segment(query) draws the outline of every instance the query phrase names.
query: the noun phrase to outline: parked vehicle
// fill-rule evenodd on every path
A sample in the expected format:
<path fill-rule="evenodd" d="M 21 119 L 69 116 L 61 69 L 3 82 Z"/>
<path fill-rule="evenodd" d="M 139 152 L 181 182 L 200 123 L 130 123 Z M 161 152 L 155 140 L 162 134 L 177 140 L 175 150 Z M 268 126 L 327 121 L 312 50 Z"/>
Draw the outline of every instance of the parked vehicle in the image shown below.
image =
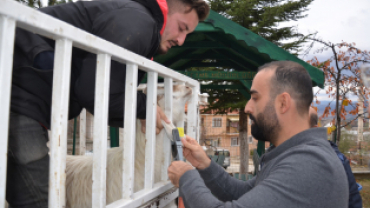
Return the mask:
<path fill-rule="evenodd" d="M 228 149 L 218 149 L 215 151 L 215 155 L 218 155 L 220 160 L 221 157 L 219 156 L 225 156 L 222 165 L 219 163 L 222 167 L 223 166 L 225 169 L 230 166 L 230 153 Z"/>
<path fill-rule="evenodd" d="M 230 166 L 230 151 L 227 149 L 223 149 L 219 148 L 202 146 L 203 148 L 206 152 L 209 158 L 217 163 L 226 169 L 226 168 Z"/>

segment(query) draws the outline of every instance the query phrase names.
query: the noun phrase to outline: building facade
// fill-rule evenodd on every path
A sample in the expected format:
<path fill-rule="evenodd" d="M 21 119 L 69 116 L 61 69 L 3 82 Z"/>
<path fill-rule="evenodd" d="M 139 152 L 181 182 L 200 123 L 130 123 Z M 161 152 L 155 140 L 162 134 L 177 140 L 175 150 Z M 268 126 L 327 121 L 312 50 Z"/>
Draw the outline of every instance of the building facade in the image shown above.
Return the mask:
<path fill-rule="evenodd" d="M 227 114 L 217 114 L 213 111 L 211 111 L 200 115 L 200 144 L 203 146 L 207 146 L 216 147 L 222 149 L 229 149 L 231 157 L 235 157 L 238 158 L 240 154 L 239 143 L 240 145 L 239 128 L 239 111 L 234 111 Z M 248 117 L 248 138 L 246 138 L 248 141 L 250 151 L 257 148 L 257 141 L 252 137 L 251 132 L 250 120 Z"/>

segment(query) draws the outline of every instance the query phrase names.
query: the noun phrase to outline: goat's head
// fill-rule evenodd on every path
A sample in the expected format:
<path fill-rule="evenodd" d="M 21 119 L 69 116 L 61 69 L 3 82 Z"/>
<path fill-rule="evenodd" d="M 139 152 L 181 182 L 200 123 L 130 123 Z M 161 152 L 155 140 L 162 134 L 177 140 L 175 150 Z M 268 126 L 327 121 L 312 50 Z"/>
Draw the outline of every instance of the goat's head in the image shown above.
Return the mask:
<path fill-rule="evenodd" d="M 190 99 L 192 94 L 192 89 L 189 87 L 182 85 L 173 85 L 173 95 L 172 118 L 172 122 L 176 124 L 178 122 L 184 119 L 185 105 Z M 164 111 L 165 103 L 165 91 L 164 87 L 158 87 L 157 92 L 157 102 L 158 106 L 162 108 Z M 144 93 L 146 93 L 146 89 L 145 88 Z"/>

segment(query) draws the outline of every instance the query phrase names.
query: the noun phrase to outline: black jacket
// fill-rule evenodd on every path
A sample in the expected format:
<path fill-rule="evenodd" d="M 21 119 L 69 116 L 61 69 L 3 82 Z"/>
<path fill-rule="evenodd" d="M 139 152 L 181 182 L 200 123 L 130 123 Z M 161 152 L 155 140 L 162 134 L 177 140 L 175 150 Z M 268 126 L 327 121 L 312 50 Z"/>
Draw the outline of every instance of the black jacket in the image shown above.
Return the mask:
<path fill-rule="evenodd" d="M 111 1 L 84 1 L 43 8 L 39 10 L 79 28 L 116 44 L 140 55 L 151 58 L 159 47 L 160 39 L 160 31 L 164 23 L 163 13 L 158 3 L 152 0 L 115 0 Z M 50 129 L 52 86 L 53 71 L 40 70 L 32 67 L 35 57 L 40 53 L 54 50 L 55 41 L 17 28 L 14 51 L 11 111 L 28 116 L 38 121 Z M 93 114 L 94 108 L 95 75 L 96 69 L 96 55 L 87 52 L 77 48 L 73 48 L 72 55 L 72 65 L 70 91 L 69 114 L 69 119 L 78 116 L 83 107 L 89 111 Z M 111 73 L 109 103 L 109 126 L 123 127 L 125 78 L 126 73 L 125 65 L 112 61 L 111 66 Z M 137 95 L 137 117 L 143 119 L 146 113 L 146 95 L 140 92 Z M 145 73 L 139 70 L 138 81 L 142 79 Z"/>
<path fill-rule="evenodd" d="M 362 208 L 362 199 L 360 194 L 359 191 L 357 183 L 353 173 L 351 169 L 349 160 L 345 157 L 343 153 L 341 153 L 337 145 L 331 141 L 329 141 L 330 144 L 332 148 L 335 152 L 342 163 L 347 176 L 349 188 L 349 198 L 348 207 L 351 208 Z"/>

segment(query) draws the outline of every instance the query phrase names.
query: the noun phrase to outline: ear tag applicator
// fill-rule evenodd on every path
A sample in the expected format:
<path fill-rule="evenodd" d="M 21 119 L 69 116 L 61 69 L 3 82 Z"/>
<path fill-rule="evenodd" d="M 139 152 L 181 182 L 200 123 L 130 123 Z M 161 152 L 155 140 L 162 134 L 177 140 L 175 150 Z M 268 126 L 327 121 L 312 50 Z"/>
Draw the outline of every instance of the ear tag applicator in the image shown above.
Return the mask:
<path fill-rule="evenodd" d="M 173 139 L 171 142 L 172 155 L 174 160 L 177 161 L 185 161 L 184 157 L 183 156 L 183 149 L 182 145 L 181 138 L 185 136 L 184 133 L 184 129 L 179 127 L 177 128 L 172 129 L 172 133 Z"/>

